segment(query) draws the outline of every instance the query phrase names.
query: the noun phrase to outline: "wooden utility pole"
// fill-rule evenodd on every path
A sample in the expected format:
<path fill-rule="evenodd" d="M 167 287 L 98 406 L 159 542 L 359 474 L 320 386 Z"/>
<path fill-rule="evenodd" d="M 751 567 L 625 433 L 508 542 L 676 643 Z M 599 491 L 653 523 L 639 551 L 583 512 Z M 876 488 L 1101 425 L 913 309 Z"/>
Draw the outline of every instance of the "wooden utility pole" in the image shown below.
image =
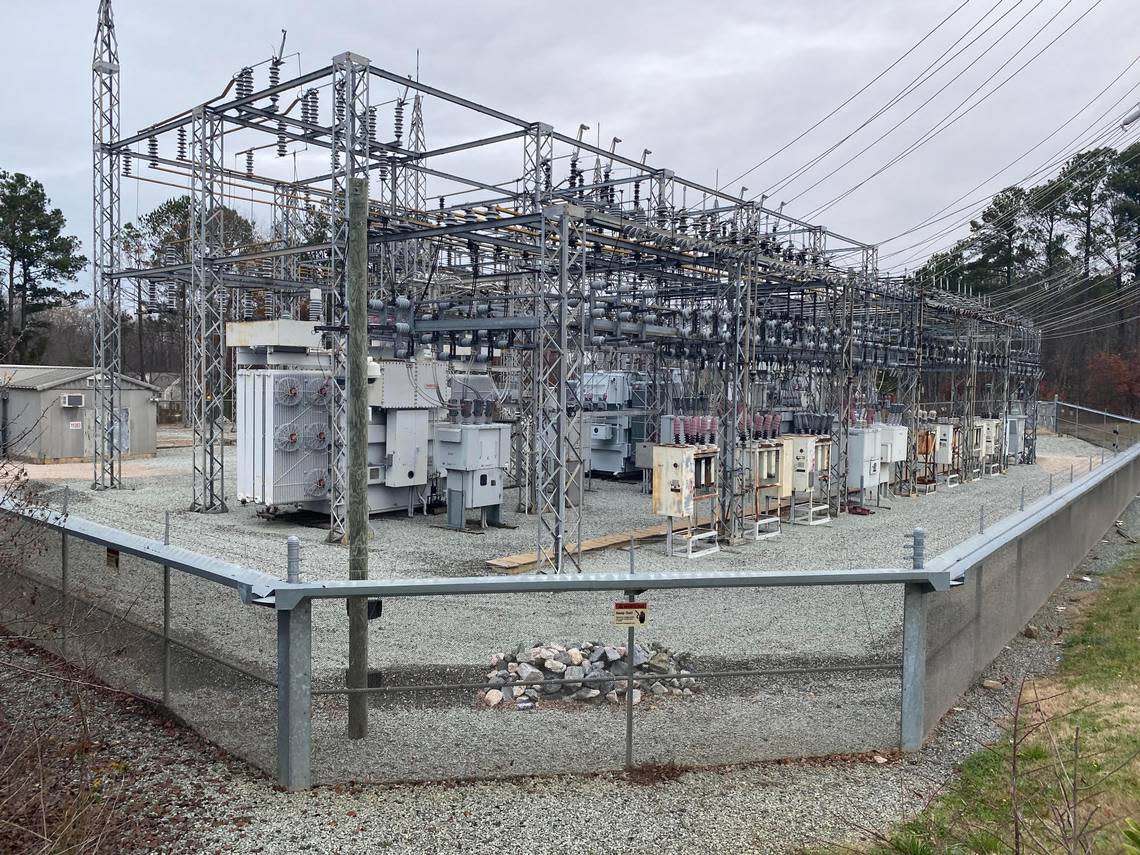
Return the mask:
<path fill-rule="evenodd" d="M 368 432 L 367 377 L 368 338 L 367 327 L 367 240 L 368 184 L 365 178 L 351 178 L 348 189 L 348 234 L 346 258 L 346 279 L 348 326 L 347 380 L 345 392 L 347 399 L 348 489 L 346 522 L 349 552 L 349 579 L 356 580 L 368 579 L 368 549 L 367 440 Z M 348 597 L 349 640 L 348 686 L 353 689 L 367 687 L 368 648 L 367 597 Z M 349 696 L 348 734 L 350 738 L 365 738 L 368 731 L 368 694 L 352 692 Z"/>

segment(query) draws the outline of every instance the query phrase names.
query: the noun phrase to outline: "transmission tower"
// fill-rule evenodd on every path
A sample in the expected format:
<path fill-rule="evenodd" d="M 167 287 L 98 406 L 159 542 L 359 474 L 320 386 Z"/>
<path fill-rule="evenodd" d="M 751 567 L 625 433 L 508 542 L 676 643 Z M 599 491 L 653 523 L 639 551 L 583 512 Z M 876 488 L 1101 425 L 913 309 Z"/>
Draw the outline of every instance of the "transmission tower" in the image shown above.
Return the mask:
<path fill-rule="evenodd" d="M 93 274 L 94 316 L 93 354 L 94 380 L 94 490 L 121 487 L 121 459 L 120 436 L 117 424 L 120 401 L 121 341 L 120 329 L 121 293 L 117 275 L 120 265 L 120 190 L 119 157 L 112 147 L 119 137 L 120 75 L 116 37 L 110 0 L 100 0 L 92 66 L 93 193 L 94 205 Z"/>

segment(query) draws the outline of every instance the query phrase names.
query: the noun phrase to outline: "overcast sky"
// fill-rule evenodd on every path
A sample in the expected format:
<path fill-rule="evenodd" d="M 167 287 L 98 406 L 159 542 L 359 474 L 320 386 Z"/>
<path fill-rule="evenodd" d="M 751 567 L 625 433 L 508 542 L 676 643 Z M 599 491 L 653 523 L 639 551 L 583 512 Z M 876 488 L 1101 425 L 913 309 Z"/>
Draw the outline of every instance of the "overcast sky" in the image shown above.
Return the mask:
<path fill-rule="evenodd" d="M 417 48 L 422 81 L 573 135 L 581 121 L 606 145 L 615 134 L 627 156 L 652 149 L 650 162 L 704 183 L 725 183 L 784 145 L 881 72 L 964 0 L 774 0 L 746 2 L 618 2 L 603 4 L 523 2 L 322 2 L 238 0 L 114 0 L 122 70 L 122 128 L 126 134 L 217 94 L 238 68 L 268 58 L 288 29 L 287 53 L 299 51 L 301 69 L 315 69 L 349 49 L 394 72 L 414 74 Z M 834 230 L 871 242 L 888 238 L 947 205 L 1051 133 L 1091 99 L 1140 54 L 1140 4 L 1134 0 L 967 0 L 965 5 L 908 57 L 832 119 L 740 182 L 757 194 L 856 128 L 970 29 L 960 47 L 1008 11 L 973 47 L 791 186 L 769 199 L 769 207 L 796 195 L 917 109 L 917 113 L 865 154 L 787 207 L 801 216 L 865 178 L 942 120 L 986 78 L 998 72 L 979 94 L 992 90 L 1047 44 L 1049 48 L 1001 89 L 944 132 L 817 219 Z M 90 64 L 97 0 L 0 0 L 4 47 L 0 60 L 0 169 L 25 172 L 41 180 L 87 250 L 91 225 Z M 1122 114 L 1140 96 L 1138 63 L 1101 100 L 1015 167 L 968 196 L 968 200 L 1022 178 L 1086 130 L 1115 99 L 1124 98 L 1111 115 Z M 123 182 L 124 220 L 131 220 L 155 203 L 154 193 Z M 455 141 L 448 118 L 424 115 L 429 147 Z M 1045 31 L 1011 59 L 1042 25 Z M 1066 35 L 1060 31 L 1091 9 Z"/>

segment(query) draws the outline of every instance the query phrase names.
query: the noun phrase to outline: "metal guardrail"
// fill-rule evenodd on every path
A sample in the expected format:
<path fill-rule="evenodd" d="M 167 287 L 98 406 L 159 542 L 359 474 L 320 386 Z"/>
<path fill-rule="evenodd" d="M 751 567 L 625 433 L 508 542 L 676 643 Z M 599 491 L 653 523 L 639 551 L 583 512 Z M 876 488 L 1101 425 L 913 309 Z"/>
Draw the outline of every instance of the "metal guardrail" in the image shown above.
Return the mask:
<path fill-rule="evenodd" d="M 1065 507 L 1140 454 L 1139 443 L 1126 454 L 1118 454 L 1097 469 L 1090 457 L 1090 471 L 1063 488 L 1051 492 L 1019 511 L 987 526 L 982 518 L 979 534 L 926 563 L 923 530 L 915 529 L 911 568 L 844 569 L 807 571 L 753 570 L 698 572 L 659 572 L 404 579 L 299 581 L 296 550 L 290 550 L 288 579 L 223 561 L 52 510 L 22 507 L 11 499 L 0 501 L 0 509 L 61 533 L 65 538 L 75 537 L 149 561 L 164 569 L 164 625 L 169 620 L 169 573 L 171 569 L 236 590 L 243 604 L 274 609 L 277 616 L 278 782 L 289 789 L 305 789 L 311 785 L 312 698 L 366 692 L 482 688 L 489 682 L 366 688 L 313 689 L 312 682 L 312 600 L 355 597 L 422 597 L 603 591 L 622 593 L 631 598 L 651 590 L 898 584 L 904 585 L 902 662 L 866 663 L 830 668 L 715 671 L 690 676 L 722 677 L 860 670 L 878 671 L 901 670 L 901 749 L 917 751 L 923 742 L 923 697 L 925 674 L 925 603 L 928 596 L 947 591 L 970 569 Z M 605 681 L 631 686 L 650 677 L 632 674 Z M 62 552 L 66 580 L 67 547 Z M 572 681 L 589 684 L 590 677 Z M 631 739 L 627 716 L 627 744 Z"/>

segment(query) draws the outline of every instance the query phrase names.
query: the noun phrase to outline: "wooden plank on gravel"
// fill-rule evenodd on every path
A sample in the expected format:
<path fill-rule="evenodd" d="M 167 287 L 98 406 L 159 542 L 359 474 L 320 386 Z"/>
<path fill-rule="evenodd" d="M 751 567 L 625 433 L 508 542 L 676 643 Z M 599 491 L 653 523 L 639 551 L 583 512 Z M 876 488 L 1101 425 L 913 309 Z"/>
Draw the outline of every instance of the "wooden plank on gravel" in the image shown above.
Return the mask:
<path fill-rule="evenodd" d="M 668 531 L 665 523 L 648 527 L 605 535 L 581 541 L 581 551 L 586 552 L 628 544 L 631 539 L 637 541 L 657 537 L 664 537 Z M 485 562 L 490 566 L 513 574 L 522 573 L 537 563 L 537 552 L 530 551 L 489 560 Z M 709 525 L 709 516 L 704 516 L 699 525 Z M 573 545 L 564 548 L 568 554 L 574 551 Z M 687 526 L 678 526 L 674 532 L 684 531 Z M 547 551 L 548 558 L 551 553 Z"/>

